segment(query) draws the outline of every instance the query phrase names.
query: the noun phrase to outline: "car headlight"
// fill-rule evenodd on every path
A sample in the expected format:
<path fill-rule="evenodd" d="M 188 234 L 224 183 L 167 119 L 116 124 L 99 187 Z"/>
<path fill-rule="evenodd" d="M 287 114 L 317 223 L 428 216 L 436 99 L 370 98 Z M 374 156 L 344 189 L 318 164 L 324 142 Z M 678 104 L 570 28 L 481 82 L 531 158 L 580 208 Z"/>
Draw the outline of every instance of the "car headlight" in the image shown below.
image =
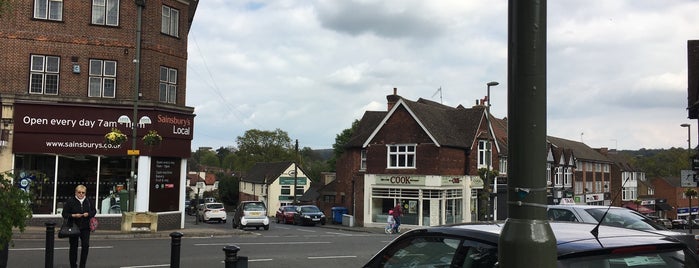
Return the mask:
<path fill-rule="evenodd" d="M 304 218 L 310 218 L 310 216 L 306 215 L 304 215 Z"/>

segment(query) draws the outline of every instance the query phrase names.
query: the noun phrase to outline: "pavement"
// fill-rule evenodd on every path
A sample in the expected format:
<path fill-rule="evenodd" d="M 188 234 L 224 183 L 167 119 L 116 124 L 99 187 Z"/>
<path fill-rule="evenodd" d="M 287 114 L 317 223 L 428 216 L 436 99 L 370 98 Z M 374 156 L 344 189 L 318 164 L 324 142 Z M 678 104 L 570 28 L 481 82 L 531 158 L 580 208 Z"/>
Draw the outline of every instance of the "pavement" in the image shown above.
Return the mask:
<path fill-rule="evenodd" d="M 180 233 L 185 237 L 225 237 L 245 235 L 259 235 L 259 231 L 252 229 L 243 230 L 230 228 L 214 228 L 204 223 L 194 224 L 187 221 L 183 229 L 175 230 L 159 230 L 155 232 L 123 232 L 120 230 L 104 230 L 98 229 L 91 234 L 91 239 L 129 239 L 152 238 L 162 238 L 171 237 L 176 233 Z M 23 232 L 16 228 L 13 231 L 13 240 L 34 239 L 45 239 L 47 234 L 46 226 L 27 226 Z M 317 225 L 317 227 L 329 229 L 357 232 L 372 233 L 384 233 L 383 228 L 354 226 L 352 227 L 329 223 L 324 225 Z M 56 226 L 55 233 L 57 233 L 60 226 Z"/>

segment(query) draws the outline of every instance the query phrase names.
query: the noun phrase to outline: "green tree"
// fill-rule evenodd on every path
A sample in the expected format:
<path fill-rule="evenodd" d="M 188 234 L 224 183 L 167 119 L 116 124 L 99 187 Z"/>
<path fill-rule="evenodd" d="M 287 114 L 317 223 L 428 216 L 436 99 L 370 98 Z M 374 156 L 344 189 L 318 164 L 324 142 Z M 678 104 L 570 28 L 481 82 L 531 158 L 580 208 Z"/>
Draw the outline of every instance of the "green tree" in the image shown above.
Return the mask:
<path fill-rule="evenodd" d="M 26 225 L 26 220 L 32 217 L 32 212 L 30 205 L 31 198 L 30 194 L 22 190 L 11 182 L 10 177 L 13 175 L 6 173 L 0 175 L 0 202 L 2 205 L 2 209 L 0 209 L 0 250 L 3 250 L 11 242 L 12 236 L 12 228 L 18 228 L 22 233 L 25 229 Z"/>
<path fill-rule="evenodd" d="M 631 157 L 630 162 L 637 168 L 645 172 L 647 177 L 651 178 L 658 177 L 679 177 L 681 170 L 690 168 L 690 163 L 688 150 L 685 148 L 673 148 L 675 147 L 669 149 L 653 150 L 642 149 L 638 151 L 629 151 L 623 152 Z"/>
<path fill-rule="evenodd" d="M 352 124 L 350 128 L 345 129 L 340 133 L 336 135 L 335 142 L 332 146 L 333 148 L 333 156 L 328 162 L 330 170 L 335 171 L 336 169 L 336 162 L 339 157 L 345 152 L 345 146 L 350 140 L 353 136 L 359 125 L 360 121 L 355 119 Z"/>
<path fill-rule="evenodd" d="M 492 188 L 493 182 L 498 175 L 498 171 L 494 170 L 490 170 L 487 168 L 481 168 L 477 170 L 479 176 L 483 182 L 483 189 L 478 196 L 479 200 L 479 220 L 492 220 L 487 218 L 487 214 L 488 215 L 492 209 L 490 206 L 491 194 L 493 193 Z"/>
<path fill-rule="evenodd" d="M 314 181 L 319 181 L 322 172 L 327 172 L 331 170 L 328 161 L 324 160 L 320 154 L 309 147 L 305 147 L 299 151 L 300 158 L 300 165 L 304 167 L 304 171 L 309 178 Z"/>
<path fill-rule="evenodd" d="M 295 150 L 287 133 L 279 129 L 272 131 L 267 131 L 252 129 L 245 132 L 243 136 L 237 137 L 238 150 L 234 165 L 239 170 L 246 171 L 258 162 L 294 161 Z"/>
<path fill-rule="evenodd" d="M 218 190 L 221 202 L 229 206 L 234 206 L 237 204 L 239 197 L 239 178 L 226 174 L 218 174 L 220 179 L 219 182 L 219 188 Z"/>
<path fill-rule="evenodd" d="M 199 160 L 200 164 L 200 165 L 214 167 L 220 167 L 220 163 L 219 158 L 214 152 L 209 150 L 202 153 Z"/>

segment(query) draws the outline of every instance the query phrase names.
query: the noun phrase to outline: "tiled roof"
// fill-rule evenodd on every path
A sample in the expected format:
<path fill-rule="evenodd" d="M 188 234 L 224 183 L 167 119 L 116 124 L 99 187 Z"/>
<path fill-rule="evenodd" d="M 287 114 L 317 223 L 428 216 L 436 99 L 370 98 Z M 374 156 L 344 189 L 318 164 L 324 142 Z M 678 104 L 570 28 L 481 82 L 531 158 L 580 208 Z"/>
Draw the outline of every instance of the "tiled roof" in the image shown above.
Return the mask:
<path fill-rule="evenodd" d="M 276 180 L 281 174 L 294 163 L 290 161 L 284 161 L 282 162 L 259 162 L 254 165 L 241 180 L 247 182 L 251 182 L 260 184 L 264 183 L 269 184 Z M 301 169 L 300 165 L 298 169 Z"/>
<path fill-rule="evenodd" d="M 554 147 L 572 150 L 573 154 L 575 155 L 576 159 L 585 160 L 591 162 L 611 162 L 607 157 L 583 143 L 564 139 L 551 136 L 547 136 L 547 139 Z"/>

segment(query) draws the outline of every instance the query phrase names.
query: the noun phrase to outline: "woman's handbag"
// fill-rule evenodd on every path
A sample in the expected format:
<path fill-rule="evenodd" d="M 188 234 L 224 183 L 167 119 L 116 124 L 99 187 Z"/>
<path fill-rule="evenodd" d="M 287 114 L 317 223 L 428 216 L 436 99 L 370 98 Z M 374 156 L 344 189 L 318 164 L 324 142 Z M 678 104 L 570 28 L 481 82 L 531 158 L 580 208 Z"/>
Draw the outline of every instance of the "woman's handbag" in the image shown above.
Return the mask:
<path fill-rule="evenodd" d="M 91 219 L 90 217 L 90 223 L 89 221 L 90 229 L 93 233 L 97 228 L 99 224 L 99 223 L 96 217 L 92 217 Z"/>
<path fill-rule="evenodd" d="M 71 221 L 64 217 L 63 222 L 63 223 L 58 233 L 58 238 L 75 237 L 79 236 L 80 235 L 80 231 L 77 225 Z"/>

